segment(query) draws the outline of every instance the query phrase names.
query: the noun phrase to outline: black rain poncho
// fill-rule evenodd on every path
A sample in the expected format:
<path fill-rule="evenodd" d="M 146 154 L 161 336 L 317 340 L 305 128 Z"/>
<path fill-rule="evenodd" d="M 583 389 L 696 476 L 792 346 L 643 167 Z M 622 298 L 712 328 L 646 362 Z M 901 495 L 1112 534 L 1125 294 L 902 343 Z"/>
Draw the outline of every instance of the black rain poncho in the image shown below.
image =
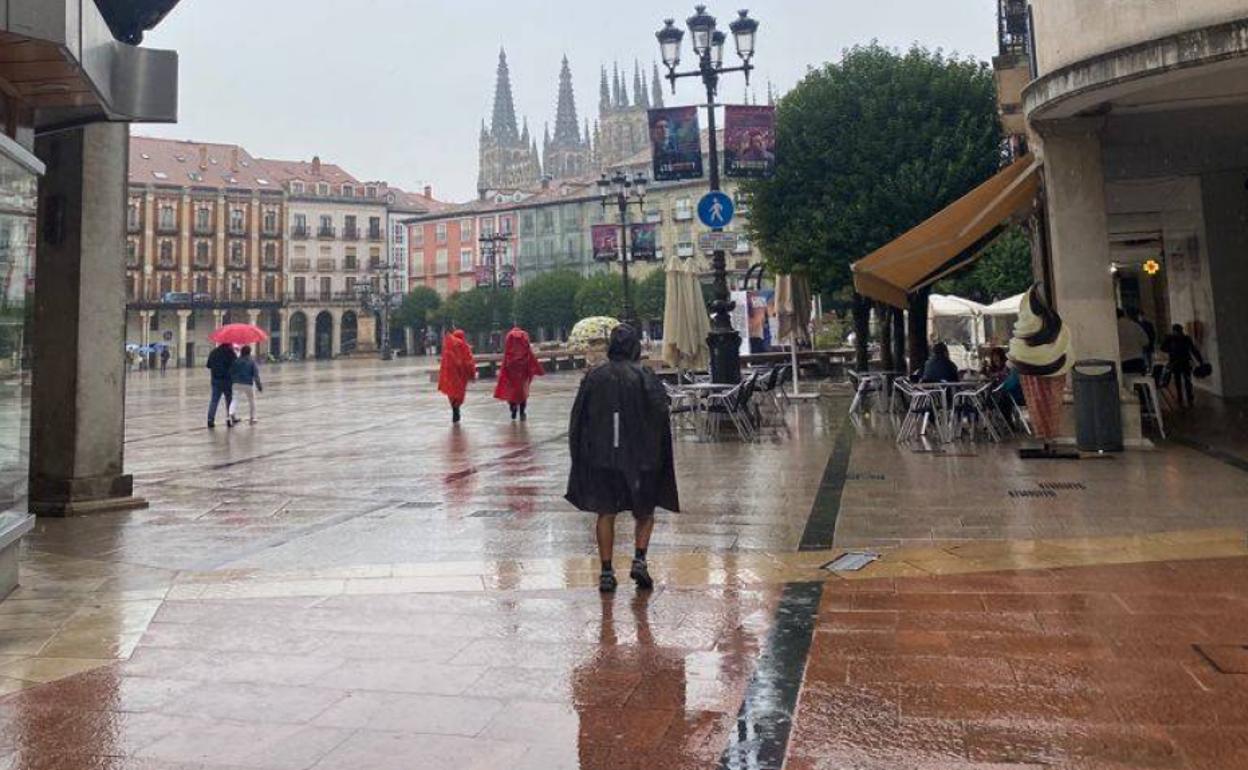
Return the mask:
<path fill-rule="evenodd" d="M 589 372 L 582 381 L 571 413 L 569 443 L 572 463 L 565 498 L 580 510 L 596 513 L 617 513 L 627 510 L 637 515 L 648 515 L 656 506 L 674 512 L 680 511 L 672 451 L 672 438 L 667 395 L 655 374 L 640 364 L 640 343 L 634 330 L 623 324 L 612 332 L 608 353 L 609 362 Z"/>

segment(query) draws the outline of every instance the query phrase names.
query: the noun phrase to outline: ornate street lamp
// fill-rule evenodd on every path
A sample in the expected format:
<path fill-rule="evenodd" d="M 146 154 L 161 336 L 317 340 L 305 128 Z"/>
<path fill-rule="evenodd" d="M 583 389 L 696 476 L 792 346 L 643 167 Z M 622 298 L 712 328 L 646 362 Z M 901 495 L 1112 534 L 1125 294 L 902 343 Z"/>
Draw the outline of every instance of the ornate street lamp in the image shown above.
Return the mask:
<path fill-rule="evenodd" d="M 629 240 L 629 207 L 634 204 L 644 213 L 644 202 L 648 180 L 643 174 L 637 173 L 632 179 L 622 170 L 617 170 L 612 177 L 603 174 L 597 184 L 600 192 L 600 201 L 604 215 L 613 199 L 619 214 L 620 242 L 619 260 L 622 268 L 623 290 L 623 309 L 621 321 L 636 327 L 637 321 L 633 308 L 629 272 L 629 266 L 631 259 Z"/>
<path fill-rule="evenodd" d="M 497 292 L 501 289 L 510 289 L 514 287 L 514 278 L 505 273 L 500 277 L 500 257 L 504 256 L 511 237 L 509 232 L 492 232 L 481 234 L 479 241 L 484 266 L 490 271 L 489 285 L 494 295 L 491 302 L 491 317 L 492 323 L 491 346 L 498 353 L 502 335 L 498 313 L 498 302 Z M 478 286 L 483 285 L 479 279 Z"/>
<path fill-rule="evenodd" d="M 370 281 L 357 282 L 354 286 L 354 290 L 363 310 L 377 315 L 380 319 L 380 334 L 381 338 L 380 355 L 381 360 L 386 361 L 393 360 L 393 351 L 390 336 L 390 316 L 401 302 L 401 295 L 392 291 L 391 276 L 394 267 L 392 263 L 388 262 L 384 264 L 383 284 L 381 292 L 376 291 Z"/>
<path fill-rule="evenodd" d="M 741 72 L 749 83 L 759 23 L 742 10 L 729 26 L 741 65 L 734 67 L 724 67 L 723 56 L 727 36 L 716 28 L 716 19 L 707 13 L 705 5 L 696 5 L 694 14 L 687 21 L 694 53 L 698 59 L 698 69 L 678 73 L 683 35 L 671 19 L 666 20 L 663 28 L 656 33 L 673 92 L 679 79 L 689 77 L 699 77 L 705 86 L 707 98 L 710 177 L 710 191 L 721 190 L 715 102 L 720 77 L 726 73 Z M 708 341 L 711 351 L 712 380 L 717 383 L 734 383 L 740 380 L 740 362 L 739 357 L 740 335 L 732 327 L 730 314 L 734 306 L 729 297 L 725 251 L 716 248 L 711 258 L 714 277 L 714 297 L 711 303 L 712 328 Z"/>

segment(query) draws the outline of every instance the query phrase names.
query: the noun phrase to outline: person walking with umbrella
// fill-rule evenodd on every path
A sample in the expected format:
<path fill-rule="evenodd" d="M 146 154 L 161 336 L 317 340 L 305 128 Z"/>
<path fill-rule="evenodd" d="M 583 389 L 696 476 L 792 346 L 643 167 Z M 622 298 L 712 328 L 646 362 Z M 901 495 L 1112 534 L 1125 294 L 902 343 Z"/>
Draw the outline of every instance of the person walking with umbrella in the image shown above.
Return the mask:
<path fill-rule="evenodd" d="M 544 369 L 532 351 L 530 338 L 527 332 L 517 326 L 510 330 L 505 337 L 503 361 L 497 385 L 494 392 L 494 399 L 505 401 L 509 404 L 512 421 L 519 418 L 522 422 L 527 419 L 526 409 L 532 380 L 535 376 L 544 376 Z"/>
<path fill-rule="evenodd" d="M 232 343 L 222 342 L 209 354 L 206 366 L 210 371 L 211 381 L 211 398 L 207 418 L 207 425 L 209 429 L 215 428 L 215 418 L 220 400 L 224 397 L 227 413 L 227 427 L 232 427 L 232 421 L 228 414 L 233 402 L 231 375 L 232 366 L 237 357 Z"/>
<path fill-rule="evenodd" d="M 656 507 L 679 513 L 679 500 L 674 465 L 668 401 L 664 388 L 652 371 L 640 364 L 640 343 L 636 330 L 622 323 L 611 332 L 608 347 L 608 362 L 588 372 L 580 385 L 570 419 L 569 447 L 572 461 L 565 498 L 580 510 L 597 514 L 596 535 L 601 567 L 599 590 L 608 594 L 618 587 L 613 568 L 615 518 L 621 511 L 631 511 L 635 520 L 635 553 L 629 575 L 642 590 L 654 587 L 646 561 Z"/>
<path fill-rule="evenodd" d="M 461 419 L 461 407 L 465 400 L 468 383 L 476 378 L 477 372 L 472 350 L 462 330 L 455 330 L 444 337 L 438 384 L 438 390 L 447 396 L 452 409 L 452 423 L 458 423 Z"/>
<path fill-rule="evenodd" d="M 248 403 L 249 415 L 249 424 L 254 425 L 256 421 L 255 392 L 264 392 L 258 365 L 252 357 L 252 347 L 245 345 L 231 367 L 231 387 L 233 394 L 233 399 L 229 406 L 229 414 L 232 425 L 241 422 L 237 415 L 239 396 L 245 397 Z"/>

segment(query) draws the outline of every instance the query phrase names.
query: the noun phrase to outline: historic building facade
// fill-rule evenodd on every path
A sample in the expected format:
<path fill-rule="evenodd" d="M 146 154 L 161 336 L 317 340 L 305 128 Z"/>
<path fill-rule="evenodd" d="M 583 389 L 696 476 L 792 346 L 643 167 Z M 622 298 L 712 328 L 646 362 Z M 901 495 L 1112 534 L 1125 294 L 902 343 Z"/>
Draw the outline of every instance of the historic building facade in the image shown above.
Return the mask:
<path fill-rule="evenodd" d="M 633 81 L 633 94 L 630 100 L 626 74 L 622 75 L 618 65 L 614 66 L 610 83 L 605 66 L 601 72 L 599 114 L 594 140 L 595 162 L 598 169 L 610 168 L 625 162 L 649 147 L 648 111 L 651 107 L 664 107 L 661 79 L 656 64 L 653 69 L 649 94 L 644 81 L 640 65 L 635 63 Z"/>
<path fill-rule="evenodd" d="M 592 173 L 594 169 L 592 143 L 588 123 L 583 130 L 578 121 L 571 73 L 566 55 L 562 61 L 559 82 L 554 136 L 550 135 L 549 130 L 545 133 L 543 162 L 546 175 L 553 180 L 572 179 Z"/>
<path fill-rule="evenodd" d="M 259 346 L 259 353 L 300 359 L 372 352 L 377 343 L 375 316 L 362 310 L 357 284 L 368 281 L 375 291 L 401 291 L 406 284 L 404 259 L 394 260 L 396 229 L 406 236 L 406 218 L 440 207 L 427 187 L 424 195 L 414 195 L 380 182 L 361 181 L 334 164 L 255 158 L 238 146 L 134 137 L 131 144 L 127 225 L 127 342 L 144 346 L 160 343 L 170 346 L 180 364 L 193 365 L 204 360 L 211 346 L 207 336 L 220 325 L 237 322 L 256 324 L 270 333 L 270 341 Z"/>

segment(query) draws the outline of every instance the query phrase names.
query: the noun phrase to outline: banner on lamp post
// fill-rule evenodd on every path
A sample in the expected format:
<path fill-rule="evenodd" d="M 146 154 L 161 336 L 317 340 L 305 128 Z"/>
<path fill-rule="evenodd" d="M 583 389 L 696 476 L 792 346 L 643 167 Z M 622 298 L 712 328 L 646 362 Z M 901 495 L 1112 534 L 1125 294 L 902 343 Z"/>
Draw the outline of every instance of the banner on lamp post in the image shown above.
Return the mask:
<path fill-rule="evenodd" d="M 658 229 L 656 223 L 638 223 L 630 225 L 630 250 L 632 260 L 639 260 L 650 261 L 657 259 L 657 247 Z"/>
<path fill-rule="evenodd" d="M 684 107 L 653 109 L 648 112 L 653 164 L 653 181 L 671 181 L 702 178 L 703 167 L 699 121 L 697 107 Z"/>
<path fill-rule="evenodd" d="M 726 177 L 759 179 L 771 177 L 774 173 L 776 160 L 775 149 L 776 138 L 775 121 L 775 108 L 771 106 L 730 106 L 725 106 L 724 151 L 724 173 Z"/>
<path fill-rule="evenodd" d="M 619 226 L 610 224 L 598 224 L 591 227 L 592 246 L 592 256 L 595 261 L 605 262 L 616 261 L 619 257 Z"/>

